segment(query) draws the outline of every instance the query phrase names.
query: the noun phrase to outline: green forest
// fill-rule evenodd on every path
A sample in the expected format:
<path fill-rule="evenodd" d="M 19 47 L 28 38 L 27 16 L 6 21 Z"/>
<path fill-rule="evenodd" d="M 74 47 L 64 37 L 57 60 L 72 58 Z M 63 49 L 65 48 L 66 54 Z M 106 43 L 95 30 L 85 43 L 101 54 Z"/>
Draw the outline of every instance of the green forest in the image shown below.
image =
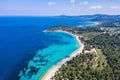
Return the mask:
<path fill-rule="evenodd" d="M 120 29 L 116 28 L 111 28 L 95 27 L 80 27 L 60 26 L 56 26 L 47 30 L 49 31 L 60 30 L 67 31 L 74 34 L 79 35 L 82 42 L 84 43 L 85 47 L 82 53 L 80 53 L 80 55 L 74 58 L 70 61 L 69 61 L 58 70 L 55 75 L 52 79 L 55 80 L 120 80 Z M 91 50 L 94 49 L 95 49 L 95 52 Z M 85 52 L 86 50 L 90 52 Z"/>

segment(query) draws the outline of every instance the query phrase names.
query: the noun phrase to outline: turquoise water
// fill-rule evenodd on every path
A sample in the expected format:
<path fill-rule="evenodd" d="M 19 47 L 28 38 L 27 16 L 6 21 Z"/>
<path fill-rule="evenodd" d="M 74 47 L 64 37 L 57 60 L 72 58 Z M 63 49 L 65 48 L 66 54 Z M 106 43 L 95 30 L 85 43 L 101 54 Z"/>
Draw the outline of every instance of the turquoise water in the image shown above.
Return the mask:
<path fill-rule="evenodd" d="M 49 46 L 48 47 L 41 50 L 38 50 L 36 53 L 35 57 L 31 60 L 30 61 L 28 64 L 27 69 L 26 67 L 23 72 L 22 70 L 19 75 L 20 76 L 20 80 L 39 80 L 37 79 L 41 78 L 42 75 L 51 67 L 62 59 L 70 55 L 70 53 L 71 53 L 76 50 L 79 46 L 77 42 L 74 37 L 68 34 L 59 32 L 49 32 L 45 34 L 53 35 L 57 35 L 59 38 L 58 40 L 63 42 L 63 44 L 53 44 Z M 34 74 L 33 72 L 34 70 Z"/>
<path fill-rule="evenodd" d="M 75 39 L 70 35 L 65 33 L 57 32 L 44 33 L 43 30 L 47 29 L 54 26 L 63 25 L 77 26 L 80 25 L 90 25 L 95 24 L 94 22 L 90 24 L 89 23 L 84 21 L 88 19 L 87 18 L 73 17 L 33 17 L 27 16 L 29 17 L 21 16 L 6 16 L 2 17 L 1 15 L 0 20 L 0 80 L 20 80 L 18 79 L 24 80 L 36 80 L 41 76 L 49 69 L 55 64 L 65 57 L 71 54 L 72 52 L 78 48 L 78 45 Z"/>
<path fill-rule="evenodd" d="M 79 25 L 77 26 L 80 27 L 87 26 L 91 26 L 94 25 L 92 26 L 99 24 L 96 22 L 87 22 L 86 24 L 82 23 Z"/>

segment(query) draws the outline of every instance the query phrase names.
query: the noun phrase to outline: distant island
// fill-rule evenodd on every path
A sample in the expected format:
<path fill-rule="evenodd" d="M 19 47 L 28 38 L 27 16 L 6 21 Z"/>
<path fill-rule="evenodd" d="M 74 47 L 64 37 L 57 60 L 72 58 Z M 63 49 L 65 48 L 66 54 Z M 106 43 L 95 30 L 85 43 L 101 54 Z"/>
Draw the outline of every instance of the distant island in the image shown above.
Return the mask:
<path fill-rule="evenodd" d="M 46 30 L 47 32 L 54 31 L 63 31 L 71 34 L 77 36 L 82 43 L 80 44 L 84 44 L 84 48 L 82 47 L 83 48 L 82 51 L 77 52 L 78 54 L 73 57 L 62 64 L 63 65 L 54 70 L 56 71 L 55 72 L 53 71 L 54 74 L 48 74 L 52 72 L 50 71 L 55 69 L 52 69 L 57 67 L 54 67 L 56 66 L 60 63 L 57 64 L 52 68 L 45 74 L 44 78 L 45 80 L 45 77 L 51 78 L 49 80 L 88 80 L 120 80 L 120 16 L 100 15 L 96 15 L 94 16 L 98 16 L 90 21 L 96 21 L 100 23 L 99 25 L 89 26 L 84 27 L 62 26 L 55 26 Z"/>

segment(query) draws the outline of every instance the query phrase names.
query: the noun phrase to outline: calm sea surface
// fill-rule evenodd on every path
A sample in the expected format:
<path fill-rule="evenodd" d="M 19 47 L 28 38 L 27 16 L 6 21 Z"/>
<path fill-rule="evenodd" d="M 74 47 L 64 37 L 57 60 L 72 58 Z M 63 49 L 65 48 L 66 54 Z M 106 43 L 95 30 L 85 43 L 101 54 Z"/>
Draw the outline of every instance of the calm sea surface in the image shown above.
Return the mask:
<path fill-rule="evenodd" d="M 79 18 L 67 17 L 24 17 L 17 17 L 13 16 L 15 17 L 0 17 L 0 80 L 19 80 L 17 79 L 24 80 L 37 80 L 51 67 L 55 64 L 62 59 L 66 57 L 71 53 L 76 50 L 79 46 L 76 41 L 75 38 L 68 34 L 58 32 L 54 32 L 44 33 L 43 30 L 58 25 L 68 25 L 73 26 L 84 25 L 90 25 L 94 23 L 90 22 L 80 22 L 84 19 Z"/>

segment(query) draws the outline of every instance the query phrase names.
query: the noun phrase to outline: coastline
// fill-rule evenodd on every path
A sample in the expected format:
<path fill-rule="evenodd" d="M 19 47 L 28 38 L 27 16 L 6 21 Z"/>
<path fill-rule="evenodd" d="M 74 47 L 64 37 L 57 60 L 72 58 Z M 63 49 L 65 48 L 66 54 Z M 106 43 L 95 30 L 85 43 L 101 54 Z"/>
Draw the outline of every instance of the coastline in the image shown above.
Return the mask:
<path fill-rule="evenodd" d="M 78 25 L 77 27 L 89 26 L 90 26 L 93 25 L 91 26 L 100 25 L 100 23 L 98 22 L 92 22 L 92 24 L 84 25 Z"/>
<path fill-rule="evenodd" d="M 60 30 L 56 30 L 57 32 L 61 32 L 69 34 L 73 36 L 74 36 L 77 41 L 79 45 L 79 48 L 72 53 L 67 57 L 63 59 L 59 62 L 56 64 L 52 66 L 54 67 L 52 67 L 45 73 L 41 79 L 38 80 L 51 80 L 51 78 L 55 75 L 56 71 L 60 70 L 58 69 L 61 68 L 63 64 L 64 64 L 68 61 L 69 61 L 74 57 L 75 57 L 81 53 L 82 53 L 82 52 L 84 48 L 84 44 L 80 41 L 79 36 L 76 35 L 69 32 Z M 50 32 L 46 30 L 44 31 L 42 32 Z"/>

